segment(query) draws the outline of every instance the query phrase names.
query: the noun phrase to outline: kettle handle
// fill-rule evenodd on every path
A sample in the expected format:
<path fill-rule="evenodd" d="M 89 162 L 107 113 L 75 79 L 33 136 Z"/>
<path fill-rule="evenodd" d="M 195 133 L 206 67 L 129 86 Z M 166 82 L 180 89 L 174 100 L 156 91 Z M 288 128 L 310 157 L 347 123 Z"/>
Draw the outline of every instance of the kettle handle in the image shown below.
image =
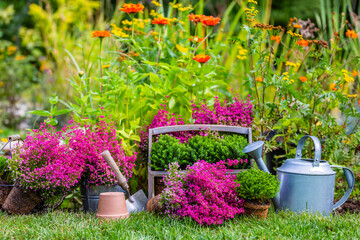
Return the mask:
<path fill-rule="evenodd" d="M 313 166 L 315 167 L 319 167 L 320 162 L 321 158 L 321 145 L 320 141 L 317 137 L 308 135 L 304 135 L 299 141 L 297 146 L 295 159 L 300 159 L 302 156 L 302 150 L 306 140 L 309 138 L 310 138 L 313 140 L 315 149 L 315 156 Z"/>
<path fill-rule="evenodd" d="M 345 192 L 343 197 L 335 204 L 334 203 L 333 210 L 334 210 L 342 205 L 349 197 L 353 189 L 355 181 L 355 177 L 352 171 L 348 168 L 340 166 L 335 165 L 331 165 L 330 167 L 335 168 L 342 168 L 345 175 L 348 186 L 346 192 Z"/>

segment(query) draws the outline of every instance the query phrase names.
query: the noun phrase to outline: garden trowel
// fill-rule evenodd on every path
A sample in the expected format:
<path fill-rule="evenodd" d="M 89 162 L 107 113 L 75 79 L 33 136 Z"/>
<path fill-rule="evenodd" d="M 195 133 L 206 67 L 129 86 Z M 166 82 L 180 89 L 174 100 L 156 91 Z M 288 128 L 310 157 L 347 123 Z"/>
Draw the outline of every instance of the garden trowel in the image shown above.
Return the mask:
<path fill-rule="evenodd" d="M 119 185 L 121 187 L 126 191 L 128 197 L 126 201 L 126 203 L 127 209 L 129 213 L 144 211 L 146 207 L 148 200 L 145 194 L 142 190 L 137 191 L 135 194 L 131 195 L 130 194 L 129 190 L 129 186 L 126 180 L 126 179 L 120 171 L 113 158 L 108 150 L 105 151 L 101 153 L 102 156 L 109 165 L 115 174 Z"/>

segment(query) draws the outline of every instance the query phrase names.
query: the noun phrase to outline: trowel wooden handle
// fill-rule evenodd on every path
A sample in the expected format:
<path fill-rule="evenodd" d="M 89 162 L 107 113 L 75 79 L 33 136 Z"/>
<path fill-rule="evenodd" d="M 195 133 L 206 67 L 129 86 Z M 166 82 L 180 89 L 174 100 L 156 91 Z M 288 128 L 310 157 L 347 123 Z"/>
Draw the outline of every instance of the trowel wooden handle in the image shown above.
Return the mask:
<path fill-rule="evenodd" d="M 126 179 L 120 171 L 114 160 L 111 155 L 109 151 L 107 150 L 101 153 L 102 156 L 109 165 L 115 174 L 118 181 L 118 183 L 124 190 L 128 190 L 129 188 L 129 187 L 127 183 Z"/>
<path fill-rule="evenodd" d="M 9 142 L 21 139 L 20 135 L 18 134 L 14 135 L 12 135 L 8 137 L 8 140 Z"/>

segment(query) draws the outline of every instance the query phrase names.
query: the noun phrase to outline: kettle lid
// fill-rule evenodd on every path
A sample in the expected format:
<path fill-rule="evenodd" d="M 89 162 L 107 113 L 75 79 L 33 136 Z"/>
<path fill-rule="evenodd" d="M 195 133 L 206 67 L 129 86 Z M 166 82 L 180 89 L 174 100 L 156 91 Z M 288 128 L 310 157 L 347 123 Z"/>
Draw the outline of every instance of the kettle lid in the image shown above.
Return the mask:
<path fill-rule="evenodd" d="M 331 169 L 330 164 L 326 161 L 321 160 L 321 144 L 318 138 L 314 136 L 305 135 L 299 140 L 296 151 L 296 155 L 294 159 L 290 159 L 286 160 L 284 164 L 280 168 L 276 169 L 280 172 L 284 172 L 297 174 L 312 175 L 331 175 L 336 173 Z M 314 143 L 315 151 L 315 155 L 314 159 L 308 159 L 302 158 L 302 150 L 305 142 L 308 138 L 312 139 Z"/>

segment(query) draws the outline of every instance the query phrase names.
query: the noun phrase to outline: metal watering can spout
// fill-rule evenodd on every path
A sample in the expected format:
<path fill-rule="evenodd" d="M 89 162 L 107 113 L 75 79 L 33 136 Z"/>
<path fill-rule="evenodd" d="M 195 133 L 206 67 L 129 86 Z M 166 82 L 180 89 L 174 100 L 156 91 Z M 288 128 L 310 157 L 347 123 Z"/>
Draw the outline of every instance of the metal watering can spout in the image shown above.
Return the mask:
<path fill-rule="evenodd" d="M 258 141 L 253 143 L 252 143 L 247 146 L 243 149 L 243 152 L 248 154 L 255 159 L 257 165 L 260 170 L 265 172 L 270 173 L 262 158 L 262 151 L 264 143 L 263 141 Z M 279 194 L 272 199 L 276 212 L 280 207 L 280 196 Z"/>

